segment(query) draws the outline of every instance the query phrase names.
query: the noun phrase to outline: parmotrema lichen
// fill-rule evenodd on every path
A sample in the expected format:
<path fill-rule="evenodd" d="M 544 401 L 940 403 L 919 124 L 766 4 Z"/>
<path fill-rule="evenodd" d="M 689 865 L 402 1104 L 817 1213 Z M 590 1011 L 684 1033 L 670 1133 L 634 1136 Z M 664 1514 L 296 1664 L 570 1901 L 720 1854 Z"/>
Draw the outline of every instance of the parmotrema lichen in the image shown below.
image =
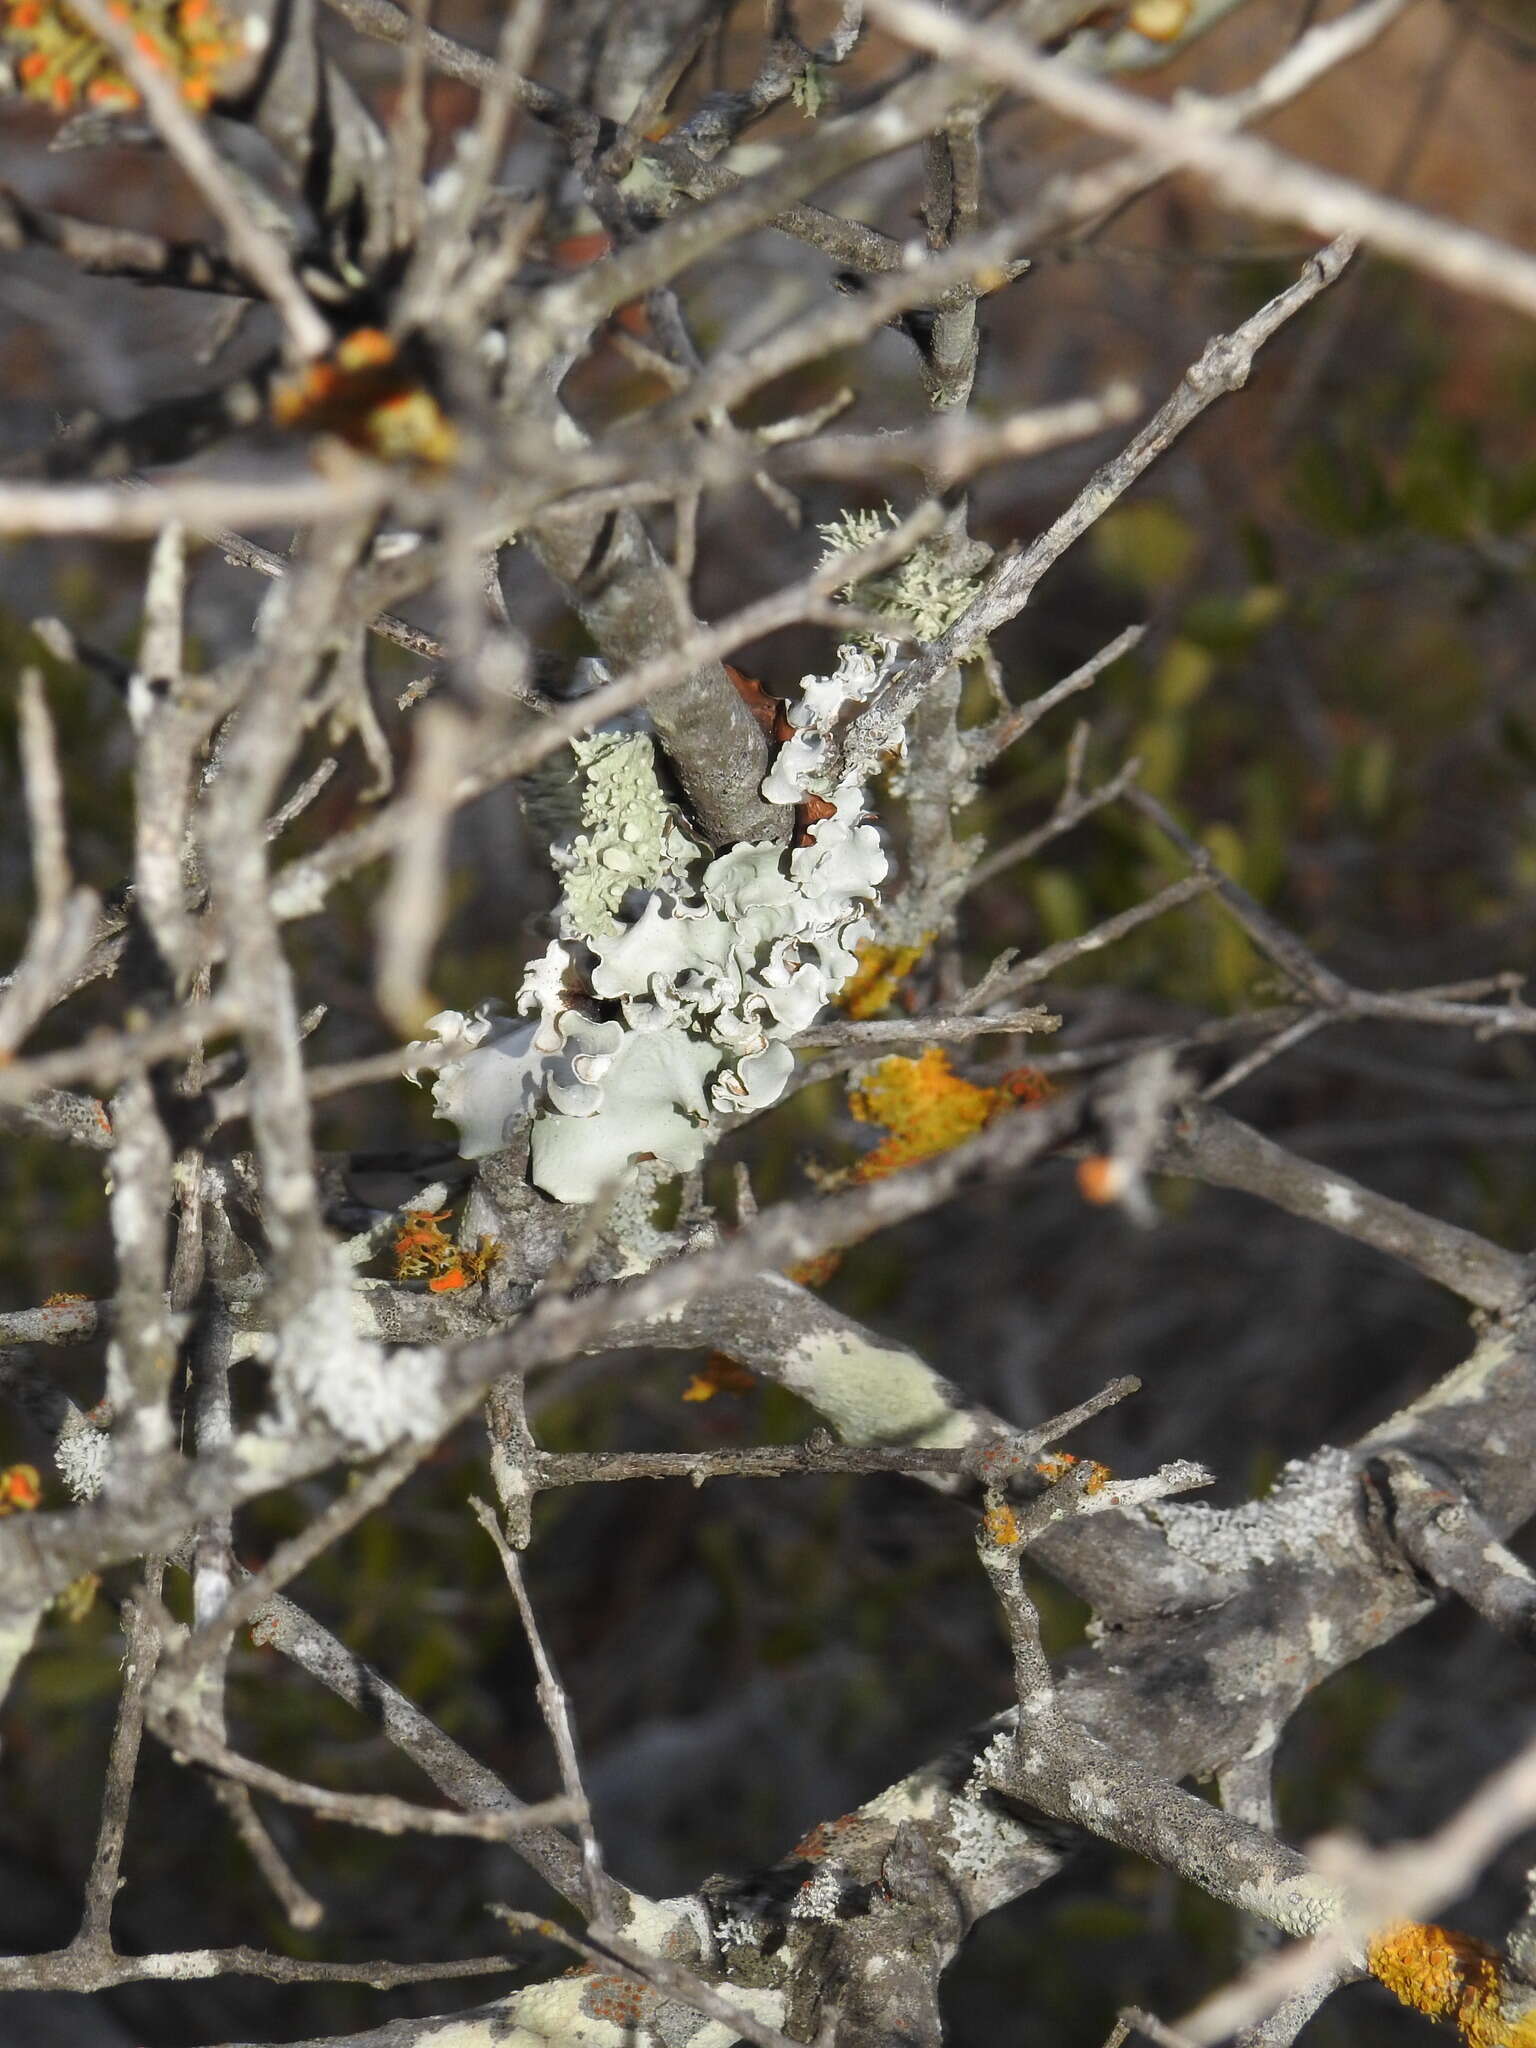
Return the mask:
<path fill-rule="evenodd" d="M 788 719 L 794 728 L 762 786 L 770 802 L 831 806 L 789 851 L 769 842 L 738 845 L 711 859 L 690 835 L 657 779 L 652 743 L 644 733 L 600 734 L 577 749 L 583 784 L 582 828 L 558 855 L 563 880 L 555 940 L 526 968 L 512 1018 L 488 1001 L 470 1015 L 448 1010 L 430 1020 L 434 1038 L 413 1045 L 412 1073 L 434 1070 L 437 1113 L 458 1124 L 464 1156 L 481 1157 L 504 1146 L 517 1120 L 531 1116 L 531 1176 L 538 1188 L 564 1202 L 590 1202 L 643 1154 L 680 1171 L 698 1164 L 725 1119 L 767 1107 L 781 1095 L 795 1063 L 788 1040 L 808 1026 L 851 976 L 887 864 L 879 833 L 864 817 L 868 764 L 836 761 L 833 734 L 845 711 L 877 691 L 890 651 L 849 644 L 829 677 L 808 676 Z"/>

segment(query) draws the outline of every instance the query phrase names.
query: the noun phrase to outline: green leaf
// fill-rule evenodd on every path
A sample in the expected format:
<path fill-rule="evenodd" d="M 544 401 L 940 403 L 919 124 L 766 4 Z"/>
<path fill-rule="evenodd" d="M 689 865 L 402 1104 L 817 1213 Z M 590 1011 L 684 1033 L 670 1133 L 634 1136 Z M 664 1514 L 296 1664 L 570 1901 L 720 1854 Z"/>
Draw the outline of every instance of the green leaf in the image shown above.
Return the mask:
<path fill-rule="evenodd" d="M 1090 913 L 1084 890 L 1076 877 L 1061 868 L 1037 869 L 1031 878 L 1031 891 L 1036 912 L 1046 937 L 1052 943 L 1076 937 L 1089 926 Z"/>
<path fill-rule="evenodd" d="M 1183 637 L 1170 641 L 1153 679 L 1155 697 L 1160 709 L 1177 713 L 1192 704 L 1206 689 L 1215 672 L 1216 664 L 1208 650 Z"/>
<path fill-rule="evenodd" d="M 1104 516 L 1093 530 L 1090 543 L 1099 568 L 1108 578 L 1146 593 L 1158 593 L 1181 580 L 1191 560 L 1197 541 L 1190 523 L 1174 508 L 1157 500 L 1117 508 Z"/>

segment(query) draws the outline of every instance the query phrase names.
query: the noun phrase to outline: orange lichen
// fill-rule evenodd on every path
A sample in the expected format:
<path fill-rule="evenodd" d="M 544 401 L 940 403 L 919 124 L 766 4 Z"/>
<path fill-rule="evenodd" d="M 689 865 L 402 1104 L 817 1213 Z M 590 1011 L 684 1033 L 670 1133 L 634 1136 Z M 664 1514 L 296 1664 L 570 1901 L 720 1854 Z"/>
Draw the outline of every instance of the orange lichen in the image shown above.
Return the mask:
<path fill-rule="evenodd" d="M 708 1401 L 721 1392 L 740 1396 L 752 1392 L 756 1383 L 750 1371 L 729 1355 L 718 1350 L 709 1354 L 701 1371 L 691 1377 L 682 1394 L 683 1401 L 694 1403 Z"/>
<path fill-rule="evenodd" d="M 1036 1068 L 1025 1065 L 1010 1071 L 1002 1077 L 998 1087 L 1018 1106 L 1030 1106 L 1045 1102 L 1053 1096 L 1054 1088 L 1049 1077 Z"/>
<path fill-rule="evenodd" d="M 1536 2006 L 1514 2016 L 1504 2010 L 1505 1976 L 1499 1952 L 1474 1939 L 1434 1925 L 1406 1923 L 1371 1941 L 1368 1950 L 1369 1970 L 1403 2004 L 1431 2018 L 1456 2026 L 1469 2048 L 1536 2048 Z"/>
<path fill-rule="evenodd" d="M 1124 1188 L 1124 1173 L 1118 1161 L 1108 1155 L 1095 1155 L 1081 1161 L 1076 1170 L 1076 1182 L 1083 1199 L 1096 1206 L 1105 1206 L 1115 1201 Z"/>
<path fill-rule="evenodd" d="M 17 1464 L 0 1471 L 0 1518 L 17 1511 L 27 1512 L 37 1509 L 42 1497 L 40 1476 L 36 1467 L 29 1464 Z"/>
<path fill-rule="evenodd" d="M 814 1824 L 794 1846 L 790 1853 L 791 1858 L 814 1861 L 824 1857 L 837 1843 L 837 1838 L 851 1831 L 856 1831 L 865 1824 L 857 1814 L 845 1814 L 831 1820 Z"/>
<path fill-rule="evenodd" d="M 22 50 L 13 71 L 22 92 L 65 114 L 84 104 L 109 112 L 129 110 L 139 105 L 141 94 L 121 70 L 115 55 L 63 0 L 0 0 L 0 39 Z M 114 0 L 109 12 L 132 31 L 135 47 L 148 64 L 174 78 L 189 105 L 202 110 L 213 102 L 232 67 L 246 52 L 241 38 L 212 0 Z"/>
<path fill-rule="evenodd" d="M 884 946 L 871 942 L 857 947 L 858 969 L 838 994 L 837 1003 L 850 1017 L 859 1020 L 875 1017 L 890 1006 L 900 985 L 923 957 L 932 941 L 933 934 L 928 933 L 917 944 L 908 946 Z"/>
<path fill-rule="evenodd" d="M 589 2017 L 605 2020 L 626 2030 L 638 2030 L 645 2016 L 647 2005 L 655 2002 L 653 1993 L 645 1986 L 625 1977 L 595 1974 L 581 2000 L 582 2009 Z"/>
<path fill-rule="evenodd" d="M 446 1209 L 439 1212 L 409 1210 L 404 1213 L 402 1225 L 393 1242 L 396 1279 L 422 1277 L 442 1271 L 451 1261 L 455 1248 L 451 1239 L 438 1227 L 452 1212 Z"/>
<path fill-rule="evenodd" d="M 481 1235 L 474 1251 L 458 1245 L 450 1248 L 451 1256 L 428 1281 L 428 1290 L 436 1293 L 455 1291 L 473 1285 L 486 1285 L 492 1268 L 502 1260 L 503 1248 L 499 1239 Z"/>
<path fill-rule="evenodd" d="M 455 1242 L 439 1226 L 452 1212 L 412 1210 L 404 1212 L 402 1225 L 393 1242 L 396 1279 L 426 1279 L 430 1292 L 443 1293 L 486 1283 L 493 1268 L 503 1258 L 503 1247 L 499 1239 L 482 1235 L 473 1249 Z"/>
<path fill-rule="evenodd" d="M 981 1131 L 999 1112 L 1043 1098 L 1042 1078 L 1031 1069 L 1018 1069 L 995 1085 L 976 1084 L 954 1073 L 942 1047 L 930 1047 L 914 1060 L 895 1055 L 880 1061 L 850 1093 L 850 1107 L 857 1120 L 884 1125 L 889 1135 L 853 1166 L 848 1178 L 856 1184 L 878 1179 L 956 1146 Z"/>
<path fill-rule="evenodd" d="M 722 666 L 727 677 L 753 716 L 764 736 L 770 743 L 781 744 L 792 736 L 794 729 L 788 722 L 785 701 L 768 692 L 760 680 L 749 676 L 726 661 Z"/>
<path fill-rule="evenodd" d="M 460 1263 L 477 1284 L 485 1284 L 492 1269 L 503 1260 L 504 1248 L 501 1240 L 492 1236 L 480 1235 L 474 1252 L 460 1251 Z"/>
<path fill-rule="evenodd" d="M 956 1076 L 942 1047 L 929 1047 L 915 1060 L 893 1055 L 879 1062 L 850 1093 L 850 1107 L 857 1120 L 884 1126 L 889 1135 L 855 1165 L 851 1177 L 856 1183 L 877 1179 L 958 1145 L 984 1128 L 1000 1106 L 1000 1091 Z"/>
<path fill-rule="evenodd" d="M 1056 1452 L 1047 1454 L 1036 1462 L 1034 1468 L 1048 1483 L 1056 1483 L 1083 1462 L 1074 1455 L 1066 1452 Z M 1113 1476 L 1109 1467 L 1090 1459 L 1088 1476 L 1083 1490 L 1090 1495 L 1098 1492 Z"/>
<path fill-rule="evenodd" d="M 835 1275 L 842 1263 L 842 1253 L 834 1249 L 808 1257 L 785 1268 L 785 1276 L 803 1287 L 814 1288 L 823 1285 Z"/>
<path fill-rule="evenodd" d="M 988 1542 L 995 1546 L 1010 1548 L 1018 1545 L 1022 1539 L 1022 1532 L 1014 1511 L 1005 1502 L 995 1502 L 986 1509 L 983 1520 L 984 1533 Z"/>
<path fill-rule="evenodd" d="M 83 1293 L 68 1291 L 59 1291 L 47 1297 L 43 1305 L 46 1308 L 58 1308 L 88 1305 L 90 1297 Z"/>
<path fill-rule="evenodd" d="M 423 380 L 422 371 L 390 336 L 377 328 L 360 328 L 340 339 L 330 354 L 273 386 L 272 415 L 281 427 L 328 433 L 377 458 L 439 468 L 452 463 L 458 451 L 458 433 Z"/>

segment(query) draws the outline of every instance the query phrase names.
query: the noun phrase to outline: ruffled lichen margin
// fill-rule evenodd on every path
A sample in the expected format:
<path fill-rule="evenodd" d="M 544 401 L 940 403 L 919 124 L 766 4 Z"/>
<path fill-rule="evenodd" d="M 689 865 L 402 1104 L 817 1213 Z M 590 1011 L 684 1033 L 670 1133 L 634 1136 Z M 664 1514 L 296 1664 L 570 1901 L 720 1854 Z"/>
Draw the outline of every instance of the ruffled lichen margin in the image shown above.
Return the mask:
<path fill-rule="evenodd" d="M 781 1096 L 795 1064 L 790 1043 L 853 977 L 887 862 L 879 832 L 862 818 L 873 762 L 840 758 L 838 728 L 845 712 L 878 691 L 892 650 L 848 644 L 830 676 L 808 676 L 788 716 L 792 729 L 761 789 L 767 800 L 816 814 L 791 851 L 766 842 L 740 844 L 709 860 L 662 789 L 648 736 L 602 732 L 577 746 L 583 785 L 582 830 L 555 855 L 563 879 L 555 940 L 525 970 L 513 1020 L 487 1002 L 470 1015 L 444 1011 L 429 1022 L 435 1037 L 412 1045 L 409 1072 L 435 1071 L 434 1104 L 459 1129 L 463 1156 L 477 1158 L 502 1149 L 522 1119 L 531 1119 L 530 1172 L 534 1185 L 563 1203 L 589 1203 L 646 1156 L 680 1172 L 697 1165 L 727 1120 L 766 1108 Z"/>

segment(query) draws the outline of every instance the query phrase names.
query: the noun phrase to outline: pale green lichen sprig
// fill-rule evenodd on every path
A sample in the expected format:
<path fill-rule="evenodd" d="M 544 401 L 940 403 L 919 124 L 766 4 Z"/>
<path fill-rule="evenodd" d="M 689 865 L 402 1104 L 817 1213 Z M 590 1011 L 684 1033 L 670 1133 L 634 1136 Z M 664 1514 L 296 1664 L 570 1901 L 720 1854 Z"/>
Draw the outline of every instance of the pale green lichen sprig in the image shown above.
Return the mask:
<path fill-rule="evenodd" d="M 841 588 L 838 595 L 889 619 L 922 643 L 937 639 L 969 608 L 980 588 L 979 565 L 988 551 L 941 534 L 919 542 L 897 566 Z M 843 554 L 865 550 L 884 539 L 901 521 L 888 504 L 883 511 L 870 508 L 846 512 L 817 527 L 824 544 L 823 564 Z M 878 644 L 873 635 L 858 636 L 858 644 L 873 648 Z"/>

